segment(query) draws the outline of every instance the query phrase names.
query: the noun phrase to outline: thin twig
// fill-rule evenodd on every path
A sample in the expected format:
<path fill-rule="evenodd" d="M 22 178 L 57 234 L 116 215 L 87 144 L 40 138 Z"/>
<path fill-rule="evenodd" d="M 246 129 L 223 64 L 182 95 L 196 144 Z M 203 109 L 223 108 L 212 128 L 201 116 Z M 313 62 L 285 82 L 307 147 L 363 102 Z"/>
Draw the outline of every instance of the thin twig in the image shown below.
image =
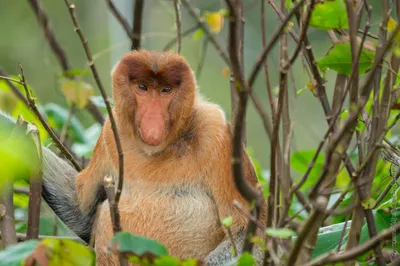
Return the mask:
<path fill-rule="evenodd" d="M 200 26 L 196 25 L 192 27 L 183 32 L 182 31 L 181 38 L 182 39 L 192 33 L 196 31 L 199 27 Z M 178 41 L 176 40 L 178 39 L 174 38 L 169 42 L 167 43 L 163 49 L 163 51 L 167 51 L 167 50 L 171 49 L 171 47 Z"/>
<path fill-rule="evenodd" d="M 0 231 L 2 236 L 2 240 L 3 248 L 17 243 L 15 228 L 14 208 L 13 199 L 13 186 L 12 182 L 6 181 L 2 186 L 2 190 L 0 193 Z M 5 178 L 11 178 L 9 177 L 2 177 Z"/>
<path fill-rule="evenodd" d="M 36 105 L 35 101 L 32 97 L 31 93 L 27 85 L 22 65 L 19 65 L 20 70 L 21 74 L 21 81 L 23 85 L 28 103 L 30 108 L 35 114 L 37 118 L 38 118 L 45 129 L 49 134 L 57 146 L 65 157 L 72 163 L 74 167 L 78 172 L 82 170 L 80 166 L 76 161 L 70 152 L 63 144 L 59 139 L 55 133 L 45 120 L 39 111 Z"/>
<path fill-rule="evenodd" d="M 108 200 L 113 231 L 114 235 L 121 231 L 120 218 L 118 206 L 118 202 L 115 201 L 115 188 L 114 181 L 112 176 L 105 176 L 103 182 L 104 187 Z M 120 261 L 120 265 L 127 265 L 127 261 L 123 259 L 123 257 L 121 253 L 119 257 Z"/>
<path fill-rule="evenodd" d="M 15 82 L 19 84 L 21 84 L 20 83 L 19 79 L 18 81 L 14 79 L 10 79 L 8 74 L 0 67 L 0 79 L 4 79 L 5 77 L 5 81 L 10 88 L 14 95 L 25 104 L 25 106 L 29 108 L 29 104 L 27 100 L 20 90 L 11 82 Z"/>
<path fill-rule="evenodd" d="M 81 31 L 78 19 L 75 14 L 75 5 L 70 3 L 69 0 L 64 0 L 67 6 L 76 31 L 80 39 L 86 54 L 86 56 L 94 78 L 103 98 L 109 117 L 115 141 L 118 154 L 119 170 L 118 182 L 116 196 L 115 201 L 118 203 L 121 195 L 123 183 L 124 173 L 124 157 L 121 143 L 116 123 L 111 107 L 110 102 L 107 96 L 104 88 L 100 80 L 97 69 L 93 61 L 91 52 L 88 45 L 88 42 Z"/>
<path fill-rule="evenodd" d="M 384 240 L 389 238 L 392 236 L 392 232 L 400 229 L 400 223 L 397 223 L 390 228 L 383 231 L 362 244 L 347 251 L 339 253 L 329 253 L 319 256 L 310 262 L 305 266 L 316 266 L 325 265 L 343 262 L 352 260 L 367 251 L 372 249 L 380 244 Z"/>
<path fill-rule="evenodd" d="M 69 62 L 65 52 L 58 41 L 56 40 L 55 35 L 49 24 L 50 24 L 48 17 L 43 8 L 40 7 L 39 0 L 27 0 L 31 5 L 44 34 L 46 40 L 48 44 L 52 50 L 58 61 L 63 71 L 63 72 L 67 72 L 71 70 L 71 66 Z M 104 124 L 104 118 L 102 114 L 95 104 L 90 100 L 86 107 L 85 107 L 94 118 L 95 120 L 101 124 Z"/>
<path fill-rule="evenodd" d="M 144 0 L 135 0 L 135 2 L 133 18 L 132 43 L 131 50 L 139 50 L 141 46 L 141 40 L 142 20 L 143 10 L 144 4 Z"/>
<path fill-rule="evenodd" d="M 198 15 L 196 11 L 194 6 L 187 0 L 181 0 L 182 5 L 186 8 L 191 16 L 196 20 L 197 24 L 204 32 L 206 36 L 207 37 L 218 52 L 226 64 L 229 64 L 229 58 L 227 54 L 222 47 L 218 42 L 215 36 L 211 32 L 208 27 L 205 23 Z"/>
<path fill-rule="evenodd" d="M 254 212 L 257 220 L 260 215 L 260 206 L 264 199 L 261 193 L 250 186 L 245 179 L 243 175 L 242 163 L 243 155 L 243 138 L 245 118 L 248 93 L 244 79 L 242 63 L 240 59 L 240 49 L 239 44 L 240 40 L 238 35 L 240 19 L 241 0 L 236 1 L 234 6 L 231 0 L 226 0 L 230 12 L 229 29 L 229 51 L 230 67 L 235 80 L 235 92 L 238 97 L 237 107 L 235 117 L 233 121 L 232 154 L 232 165 L 234 182 L 239 193 L 250 203 L 255 202 Z M 256 223 L 250 220 L 249 221 L 246 231 L 246 236 L 252 236 L 256 233 Z M 242 252 L 251 251 L 253 244 L 248 237 L 245 237 Z"/>
<path fill-rule="evenodd" d="M 181 48 L 181 19 L 180 4 L 179 0 L 174 0 L 175 20 L 177 29 L 177 42 L 176 53 L 179 54 L 180 54 Z"/>
<path fill-rule="evenodd" d="M 267 56 L 272 49 L 279 37 L 285 29 L 288 23 L 298 10 L 304 4 L 305 0 L 301 0 L 297 2 L 296 3 L 292 9 L 288 14 L 275 32 L 267 46 L 264 49 L 258 58 L 258 59 L 252 68 L 248 80 L 248 84 L 249 88 L 251 88 L 255 81 L 261 67 Z"/>
<path fill-rule="evenodd" d="M 208 41 L 209 43 L 208 39 L 205 38 L 203 41 L 203 43 L 201 53 L 200 60 L 196 69 L 196 71 L 195 75 L 197 80 L 199 80 L 204 66 L 206 59 L 207 53 Z"/>
<path fill-rule="evenodd" d="M 114 4 L 112 0 L 106 0 L 107 2 L 108 7 L 111 13 L 112 13 L 119 23 L 124 30 L 126 34 L 133 43 L 133 33 L 131 28 L 127 20 L 122 15 L 118 10 Z"/>
<path fill-rule="evenodd" d="M 272 95 L 272 91 L 269 74 L 268 63 L 268 57 L 264 62 L 264 70 L 265 74 L 267 91 L 268 95 L 271 112 L 273 115 L 274 111 L 274 100 Z M 262 43 L 264 50 L 265 48 L 267 43 L 266 39 L 266 35 L 265 16 L 265 1 L 267 0 L 261 0 L 261 27 Z"/>
<path fill-rule="evenodd" d="M 27 231 L 26 236 L 27 234 L 27 239 L 37 239 L 39 234 L 40 210 L 42 190 L 42 169 L 40 166 L 39 169 L 35 174 L 31 176 L 30 180 L 29 197 L 28 214 Z M 32 139 L 35 144 L 36 149 L 39 160 L 39 162 L 42 162 L 42 144 L 41 146 L 39 131 L 35 125 L 28 124 L 29 135 L 30 135 Z"/>

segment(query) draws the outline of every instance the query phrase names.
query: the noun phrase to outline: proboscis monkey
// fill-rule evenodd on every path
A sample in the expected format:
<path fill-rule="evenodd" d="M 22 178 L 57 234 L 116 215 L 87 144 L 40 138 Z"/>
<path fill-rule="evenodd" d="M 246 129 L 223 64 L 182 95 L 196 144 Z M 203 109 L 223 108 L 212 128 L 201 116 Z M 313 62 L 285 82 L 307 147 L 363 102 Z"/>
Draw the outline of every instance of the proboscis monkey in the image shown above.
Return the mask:
<path fill-rule="evenodd" d="M 193 73 L 185 59 L 181 56 L 168 52 L 153 52 L 143 50 L 126 53 L 113 70 L 112 76 L 113 94 L 115 106 L 113 110 L 123 148 L 125 169 L 123 192 L 119 204 L 122 230 L 154 239 L 166 246 L 171 256 L 182 258 L 193 258 L 205 261 L 209 265 L 222 265 L 232 259 L 230 242 L 218 219 L 229 216 L 233 217 L 232 231 L 239 249 L 241 248 L 248 219 L 232 205 L 234 200 L 239 201 L 249 211 L 249 205 L 239 193 L 234 184 L 231 168 L 231 129 L 220 107 L 202 99 L 198 91 Z M 55 212 L 78 236 L 88 241 L 93 230 L 96 242 L 97 261 L 98 265 L 118 265 L 117 257 L 104 251 L 108 242 L 112 237 L 112 226 L 109 209 L 108 201 L 104 201 L 103 178 L 108 175 L 118 178 L 118 156 L 114 138 L 109 121 L 107 121 L 96 144 L 93 155 L 88 167 L 78 174 L 73 168 L 49 151 L 45 149 L 44 164 L 44 187 L 43 196 Z M 257 183 L 255 171 L 247 154 L 243 151 L 243 166 L 244 176 L 251 185 L 256 187 Z M 96 209 L 99 204 L 98 220 L 94 222 Z"/>

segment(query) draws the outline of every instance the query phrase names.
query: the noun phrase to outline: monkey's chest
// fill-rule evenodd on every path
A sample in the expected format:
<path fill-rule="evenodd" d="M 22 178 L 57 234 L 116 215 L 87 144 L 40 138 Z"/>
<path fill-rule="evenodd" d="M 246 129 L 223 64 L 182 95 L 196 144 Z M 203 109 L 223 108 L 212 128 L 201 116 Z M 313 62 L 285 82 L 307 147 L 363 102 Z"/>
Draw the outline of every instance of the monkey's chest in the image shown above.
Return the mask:
<path fill-rule="evenodd" d="M 136 234 L 155 239 L 165 245 L 171 255 L 183 258 L 203 258 L 219 244 L 223 237 L 223 232 L 219 226 L 217 210 L 215 204 L 210 196 L 199 186 L 157 186 L 136 182 L 136 184 L 127 184 L 126 188 L 122 194 L 121 200 L 119 205 L 121 217 L 121 225 L 124 231 L 128 231 Z M 109 215 L 109 208 L 107 203 L 102 205 L 101 223 L 106 223 L 111 226 Z M 97 234 L 104 234 L 105 231 L 100 229 Z"/>

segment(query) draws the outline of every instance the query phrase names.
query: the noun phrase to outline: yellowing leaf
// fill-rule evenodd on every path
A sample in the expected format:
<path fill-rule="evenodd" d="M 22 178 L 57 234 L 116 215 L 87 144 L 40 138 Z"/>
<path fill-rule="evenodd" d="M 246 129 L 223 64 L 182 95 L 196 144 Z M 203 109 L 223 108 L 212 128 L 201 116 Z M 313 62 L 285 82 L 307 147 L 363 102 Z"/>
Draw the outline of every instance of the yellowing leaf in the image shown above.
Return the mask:
<path fill-rule="evenodd" d="M 371 209 L 375 206 L 376 202 L 373 198 L 369 198 L 367 199 L 362 202 L 362 207 L 363 205 L 364 209 Z"/>
<path fill-rule="evenodd" d="M 390 17 L 388 21 L 387 28 L 390 32 L 393 32 L 397 26 L 398 23 L 391 17 Z"/>
<path fill-rule="evenodd" d="M 306 86 L 315 96 L 316 94 L 315 87 L 313 83 L 309 82 L 308 83 L 307 81 Z"/>
<path fill-rule="evenodd" d="M 399 49 L 400 43 L 400 33 L 397 33 L 394 39 L 394 44 L 392 50 L 395 56 L 399 57 L 400 55 L 400 47 Z M 396 28 L 398 24 L 391 16 L 388 21 L 387 28 L 389 32 L 393 32 Z"/>
<path fill-rule="evenodd" d="M 230 73 L 230 72 L 229 68 L 225 66 L 222 70 L 222 76 L 224 77 L 228 77 Z"/>
<path fill-rule="evenodd" d="M 91 85 L 81 80 L 77 80 L 63 79 L 62 84 L 62 91 L 68 102 L 73 103 L 79 108 L 84 108 L 87 104 L 89 102 L 89 98 L 94 95 L 93 89 L 92 89 Z"/>
<path fill-rule="evenodd" d="M 209 13 L 211 12 L 206 12 L 204 16 L 207 23 L 212 32 L 219 33 L 221 30 L 223 26 L 224 22 L 224 18 L 223 14 L 220 13 L 222 12 L 215 12 Z"/>

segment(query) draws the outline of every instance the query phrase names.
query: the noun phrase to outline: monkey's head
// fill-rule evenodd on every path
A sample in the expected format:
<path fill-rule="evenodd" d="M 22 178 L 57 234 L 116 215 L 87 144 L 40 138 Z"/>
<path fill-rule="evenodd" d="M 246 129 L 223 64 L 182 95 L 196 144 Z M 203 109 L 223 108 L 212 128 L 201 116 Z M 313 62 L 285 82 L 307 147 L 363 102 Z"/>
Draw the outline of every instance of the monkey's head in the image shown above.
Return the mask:
<path fill-rule="evenodd" d="M 113 94 L 115 105 L 115 110 L 118 116 L 120 126 L 127 127 L 132 136 L 148 147 L 153 147 L 157 150 L 162 150 L 175 138 L 183 131 L 193 111 L 193 107 L 196 95 L 196 83 L 192 70 L 186 61 L 182 56 L 169 52 L 157 52 L 141 50 L 127 53 L 122 58 L 115 68 L 112 75 L 113 90 Z"/>

